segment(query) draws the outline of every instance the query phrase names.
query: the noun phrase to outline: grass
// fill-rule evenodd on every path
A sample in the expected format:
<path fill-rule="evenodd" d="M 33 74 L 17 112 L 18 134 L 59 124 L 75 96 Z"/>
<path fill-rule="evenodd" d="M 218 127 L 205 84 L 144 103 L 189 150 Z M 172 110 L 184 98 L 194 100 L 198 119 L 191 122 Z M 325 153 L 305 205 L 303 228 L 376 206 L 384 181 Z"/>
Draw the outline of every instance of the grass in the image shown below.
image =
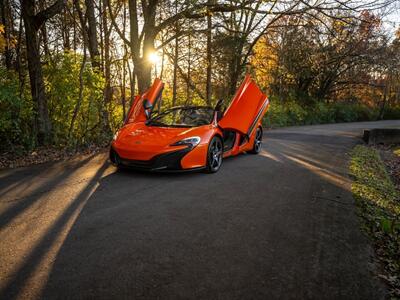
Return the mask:
<path fill-rule="evenodd" d="M 387 172 L 384 164 L 377 150 L 366 146 L 359 145 L 354 148 L 351 154 L 350 173 L 354 180 L 352 186 L 352 192 L 357 204 L 359 214 L 362 220 L 362 224 L 363 228 L 372 240 L 377 256 L 383 267 L 383 273 L 379 276 L 386 281 L 390 287 L 391 297 L 395 298 L 400 297 L 400 196 Z"/>

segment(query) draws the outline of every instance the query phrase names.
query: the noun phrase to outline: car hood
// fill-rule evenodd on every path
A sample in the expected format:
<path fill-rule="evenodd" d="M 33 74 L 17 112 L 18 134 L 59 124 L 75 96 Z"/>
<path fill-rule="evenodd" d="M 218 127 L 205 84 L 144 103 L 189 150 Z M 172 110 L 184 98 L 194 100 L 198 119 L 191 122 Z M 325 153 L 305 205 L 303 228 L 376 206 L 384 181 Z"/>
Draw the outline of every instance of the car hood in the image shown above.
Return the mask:
<path fill-rule="evenodd" d="M 128 124 L 121 128 L 118 134 L 116 141 L 120 146 L 126 146 L 130 147 L 135 146 L 162 147 L 168 146 L 186 137 L 191 136 L 191 132 L 196 133 L 196 128 L 179 128 L 169 127 L 147 126 L 145 123 L 142 122 L 138 123 Z"/>

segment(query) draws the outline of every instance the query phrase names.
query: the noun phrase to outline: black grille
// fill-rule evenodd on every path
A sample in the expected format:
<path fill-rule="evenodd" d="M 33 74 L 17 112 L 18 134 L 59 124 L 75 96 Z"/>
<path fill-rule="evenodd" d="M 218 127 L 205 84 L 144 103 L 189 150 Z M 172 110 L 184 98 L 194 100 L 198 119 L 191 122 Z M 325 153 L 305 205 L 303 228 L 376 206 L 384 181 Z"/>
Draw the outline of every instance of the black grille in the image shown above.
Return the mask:
<path fill-rule="evenodd" d="M 113 163 L 121 165 L 138 169 L 147 170 L 178 170 L 182 169 L 181 164 L 181 160 L 186 154 L 192 150 L 192 147 L 188 147 L 184 149 L 179 150 L 158 155 L 154 157 L 150 160 L 145 161 L 141 160 L 131 160 L 120 157 L 111 146 L 110 153 L 110 159 Z"/>

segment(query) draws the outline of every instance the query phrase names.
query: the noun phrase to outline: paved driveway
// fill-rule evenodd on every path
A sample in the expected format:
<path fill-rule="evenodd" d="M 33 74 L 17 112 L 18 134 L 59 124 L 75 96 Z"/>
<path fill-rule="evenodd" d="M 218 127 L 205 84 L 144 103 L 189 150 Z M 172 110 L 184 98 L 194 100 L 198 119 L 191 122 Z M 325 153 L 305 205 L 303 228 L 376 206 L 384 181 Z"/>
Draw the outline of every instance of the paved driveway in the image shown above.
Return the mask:
<path fill-rule="evenodd" d="M 122 299 L 381 299 L 386 291 L 373 275 L 372 252 L 365 237 L 360 231 L 347 175 L 348 152 L 358 142 L 363 128 L 371 127 L 400 126 L 400 121 L 377 122 L 297 127 L 270 131 L 265 134 L 264 148 L 260 155 L 243 155 L 225 160 L 220 172 L 210 175 L 200 173 L 182 174 L 151 174 L 116 170 L 106 162 L 105 154 L 78 158 L 71 161 L 0 171 L 0 299 L 58 299 Z"/>

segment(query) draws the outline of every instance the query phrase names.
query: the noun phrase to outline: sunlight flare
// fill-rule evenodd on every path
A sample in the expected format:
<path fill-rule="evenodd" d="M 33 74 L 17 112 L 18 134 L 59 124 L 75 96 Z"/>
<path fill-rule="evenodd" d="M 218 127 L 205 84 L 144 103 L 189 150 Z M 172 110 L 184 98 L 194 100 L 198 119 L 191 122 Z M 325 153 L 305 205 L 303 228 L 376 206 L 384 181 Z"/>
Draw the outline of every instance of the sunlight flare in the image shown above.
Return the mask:
<path fill-rule="evenodd" d="M 161 59 L 157 52 L 155 51 L 152 52 L 148 54 L 148 59 L 151 63 L 156 65 L 156 64 L 160 63 Z"/>

